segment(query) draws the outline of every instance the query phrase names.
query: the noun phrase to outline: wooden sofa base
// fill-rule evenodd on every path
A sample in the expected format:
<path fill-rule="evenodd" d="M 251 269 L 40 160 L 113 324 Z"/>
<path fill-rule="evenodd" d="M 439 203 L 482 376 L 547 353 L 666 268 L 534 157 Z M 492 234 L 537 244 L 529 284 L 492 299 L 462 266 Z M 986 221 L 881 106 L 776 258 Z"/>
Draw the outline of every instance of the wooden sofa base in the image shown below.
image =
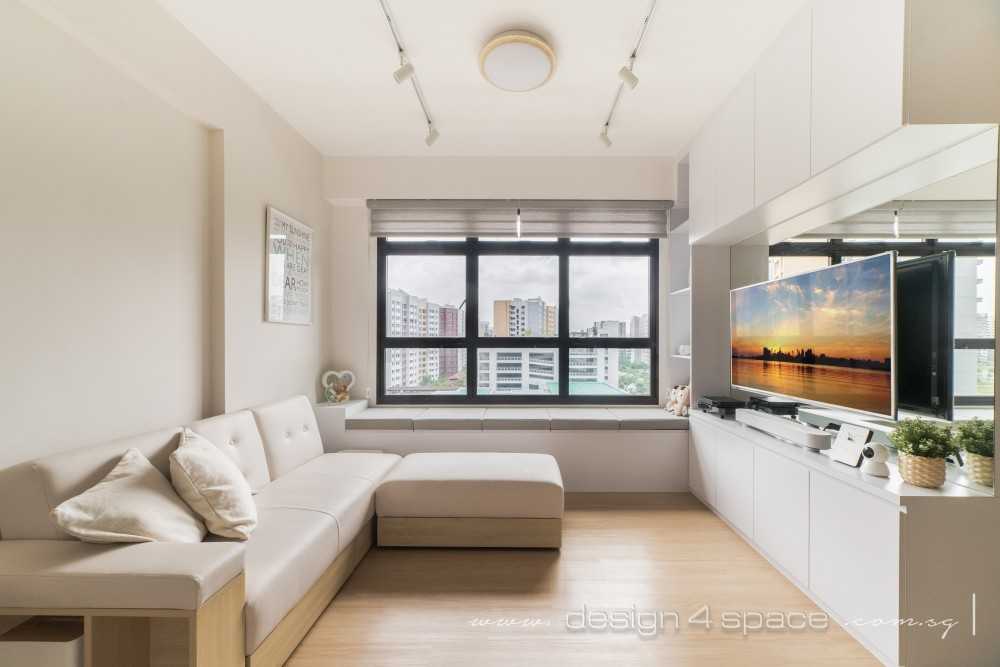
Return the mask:
<path fill-rule="evenodd" d="M 350 575 L 373 545 L 373 526 L 370 520 L 347 548 L 340 553 L 333 563 L 252 654 L 246 657 L 246 667 L 278 667 L 283 665 L 339 591 Z"/>
<path fill-rule="evenodd" d="M 538 518 L 418 517 L 378 517 L 378 545 L 389 547 L 474 547 L 511 548 L 560 548 L 562 531 L 560 518 Z"/>
<path fill-rule="evenodd" d="M 243 615 L 245 597 L 244 574 L 239 574 L 213 595 L 198 610 L 140 609 L 79 609 L 59 608 L 37 609 L 0 609 L 0 615 L 35 616 L 81 616 L 84 620 L 84 644 L 85 666 L 93 667 L 242 667 L 245 653 Z"/>

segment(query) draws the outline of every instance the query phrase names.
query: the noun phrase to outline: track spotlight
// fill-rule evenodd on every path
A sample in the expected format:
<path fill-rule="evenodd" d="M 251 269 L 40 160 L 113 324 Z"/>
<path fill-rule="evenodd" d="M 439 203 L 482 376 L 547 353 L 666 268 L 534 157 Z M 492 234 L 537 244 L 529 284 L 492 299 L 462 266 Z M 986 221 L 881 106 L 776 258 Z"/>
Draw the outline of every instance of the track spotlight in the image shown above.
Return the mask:
<path fill-rule="evenodd" d="M 425 139 L 425 144 L 429 147 L 435 143 L 439 137 L 439 133 L 432 123 L 428 123 L 428 131 L 427 135 Z"/>
<path fill-rule="evenodd" d="M 635 89 L 639 81 L 638 77 L 637 77 L 629 66 L 624 66 L 619 70 L 618 75 L 622 82 L 631 89 Z"/>
<path fill-rule="evenodd" d="M 411 62 L 403 61 L 399 68 L 394 71 L 393 77 L 398 84 L 403 83 L 411 78 L 414 73 L 414 68 Z"/>
<path fill-rule="evenodd" d="M 604 125 L 602 130 L 600 134 L 600 138 L 606 147 L 612 147 L 612 142 L 609 136 L 608 132 L 609 128 L 608 125 Z"/>

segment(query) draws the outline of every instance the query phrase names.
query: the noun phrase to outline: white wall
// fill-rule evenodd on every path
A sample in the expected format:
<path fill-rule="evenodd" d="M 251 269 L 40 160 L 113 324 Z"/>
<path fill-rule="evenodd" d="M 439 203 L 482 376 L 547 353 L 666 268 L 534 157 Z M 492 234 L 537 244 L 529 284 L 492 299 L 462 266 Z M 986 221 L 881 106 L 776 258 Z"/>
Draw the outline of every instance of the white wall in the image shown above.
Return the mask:
<path fill-rule="evenodd" d="M 3 91 L 0 133 L 0 220 L 6 252 L 0 266 L 0 301 L 6 305 L 0 349 L 0 421 L 6 429 L 0 444 L 0 467 L 62 449 L 178 423 L 212 413 L 236 409 L 298 393 L 316 397 L 327 303 L 324 297 L 329 209 L 322 197 L 322 157 L 153 0 L 105 0 L 94 2 L 28 0 L 0 5 L 0 87 Z M 313 326 L 274 325 L 263 322 L 265 206 L 271 203 L 315 228 Z"/>
<path fill-rule="evenodd" d="M 367 388 L 375 396 L 376 317 L 375 248 L 368 236 L 368 212 L 364 201 L 369 198 L 493 198 L 674 199 L 674 162 L 666 158 L 624 158 L 546 157 L 524 158 L 456 157 L 400 158 L 326 158 L 324 165 L 324 195 L 334 206 L 330 242 L 329 284 L 331 304 L 327 355 L 337 368 L 355 370 L 358 379 L 352 394 L 363 399 Z"/>

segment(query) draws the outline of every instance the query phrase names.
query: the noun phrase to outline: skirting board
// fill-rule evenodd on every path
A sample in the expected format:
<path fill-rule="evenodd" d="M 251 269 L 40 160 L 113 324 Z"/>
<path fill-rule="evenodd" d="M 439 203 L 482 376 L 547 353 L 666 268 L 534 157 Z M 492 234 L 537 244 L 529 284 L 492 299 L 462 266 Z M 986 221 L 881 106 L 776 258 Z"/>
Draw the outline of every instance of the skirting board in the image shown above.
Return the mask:
<path fill-rule="evenodd" d="M 378 545 L 385 547 L 432 547 L 561 548 L 561 518 L 489 518 L 465 517 L 378 517 Z"/>
<path fill-rule="evenodd" d="M 304 596 L 281 621 L 253 653 L 246 657 L 246 667 L 279 667 L 285 663 L 339 591 L 350 575 L 371 548 L 373 541 L 373 526 L 370 520 L 345 550 L 341 552 L 330 566 Z"/>

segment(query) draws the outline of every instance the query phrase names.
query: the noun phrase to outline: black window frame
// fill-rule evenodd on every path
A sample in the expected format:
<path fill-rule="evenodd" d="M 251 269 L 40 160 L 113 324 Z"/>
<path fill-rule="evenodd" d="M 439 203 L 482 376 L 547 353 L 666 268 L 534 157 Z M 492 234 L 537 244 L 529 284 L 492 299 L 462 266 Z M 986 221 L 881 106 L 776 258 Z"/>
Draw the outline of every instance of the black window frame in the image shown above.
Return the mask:
<path fill-rule="evenodd" d="M 560 238 L 555 241 L 488 241 L 473 237 L 451 241 L 392 241 L 380 236 L 377 240 L 377 358 L 376 403 L 387 405 L 656 405 L 659 401 L 658 349 L 659 259 L 659 239 L 652 238 L 644 242 L 601 241 L 572 241 L 568 238 Z M 478 270 L 480 256 L 558 256 L 558 335 L 554 337 L 479 337 Z M 387 258 L 394 255 L 427 256 L 464 256 L 466 280 L 465 337 L 390 337 L 386 335 Z M 571 337 L 569 319 L 570 298 L 569 269 L 570 257 L 649 257 L 649 337 Z M 650 395 L 618 396 L 569 395 L 569 352 L 571 348 L 596 349 L 650 349 Z M 385 358 L 386 350 L 398 348 L 466 349 L 466 393 L 449 395 L 385 394 Z M 491 348 L 537 348 L 558 350 L 559 393 L 554 395 L 498 394 L 478 395 L 478 351 Z"/>

